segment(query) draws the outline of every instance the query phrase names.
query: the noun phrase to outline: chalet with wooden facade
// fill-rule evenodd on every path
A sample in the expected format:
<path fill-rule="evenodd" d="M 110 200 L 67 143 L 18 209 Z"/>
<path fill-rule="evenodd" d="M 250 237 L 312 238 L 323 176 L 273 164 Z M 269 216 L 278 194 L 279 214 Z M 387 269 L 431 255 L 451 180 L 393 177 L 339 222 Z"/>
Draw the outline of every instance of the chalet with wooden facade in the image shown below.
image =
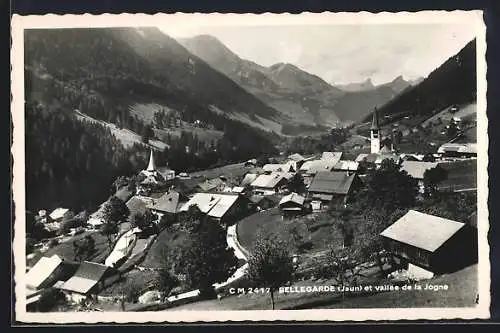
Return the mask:
<path fill-rule="evenodd" d="M 346 203 L 351 192 L 360 186 L 361 182 L 356 175 L 341 171 L 335 172 L 327 172 L 317 172 L 308 188 L 307 198 L 311 200 L 311 204 L 315 210 L 325 208 L 334 200 L 341 199 Z"/>
<path fill-rule="evenodd" d="M 408 270 L 430 279 L 436 274 L 453 271 L 473 262 L 477 259 L 477 236 L 472 228 L 467 224 L 419 212 L 414 210 L 410 211 L 386 229 L 381 233 L 386 247 L 395 257 L 401 260 L 403 264 L 408 265 Z"/>

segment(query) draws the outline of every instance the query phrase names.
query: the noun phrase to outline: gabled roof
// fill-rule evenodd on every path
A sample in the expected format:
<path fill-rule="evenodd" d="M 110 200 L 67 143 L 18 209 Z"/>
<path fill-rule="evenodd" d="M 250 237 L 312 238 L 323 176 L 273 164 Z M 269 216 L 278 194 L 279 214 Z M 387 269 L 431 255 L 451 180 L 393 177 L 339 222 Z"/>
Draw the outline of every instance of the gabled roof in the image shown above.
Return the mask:
<path fill-rule="evenodd" d="M 331 171 L 334 167 L 340 160 L 340 156 L 337 157 L 339 158 L 324 159 L 311 161 L 311 163 L 307 171 L 307 173 L 312 174 L 319 172 L 327 171 Z"/>
<path fill-rule="evenodd" d="M 62 284 L 60 288 L 64 290 L 85 294 L 91 290 L 104 276 L 108 271 L 118 272 L 114 269 L 105 265 L 93 262 L 84 261 L 80 265 L 76 272 L 72 277 Z"/>
<path fill-rule="evenodd" d="M 280 182 L 284 177 L 282 174 L 278 173 L 273 173 L 269 175 L 259 175 L 251 184 L 252 187 L 268 188 L 271 189 L 275 188 Z"/>
<path fill-rule="evenodd" d="M 187 211 L 191 205 L 197 205 L 200 210 L 205 213 L 209 216 L 219 218 L 225 215 L 225 214 L 238 199 L 239 197 L 238 195 L 213 193 L 196 193 L 191 199 L 180 208 L 180 211 Z"/>
<path fill-rule="evenodd" d="M 374 155 L 375 159 L 374 163 L 379 164 L 381 164 L 384 160 L 389 159 L 393 160 L 394 162 L 399 163 L 400 159 L 400 158 L 397 154 L 391 153 L 381 153 L 379 154 L 371 154 L 367 157 L 367 161 L 369 161 L 372 157 L 370 156 Z"/>
<path fill-rule="evenodd" d="M 316 174 L 308 188 L 308 192 L 318 192 L 330 194 L 348 194 L 354 180 L 355 174 L 349 175 L 345 172 L 330 172 L 319 172 Z"/>
<path fill-rule="evenodd" d="M 145 213 L 147 209 L 147 202 L 142 197 L 136 196 L 134 196 L 128 200 L 126 204 L 130 212 L 130 216 L 131 216 L 135 213 Z"/>
<path fill-rule="evenodd" d="M 426 250 L 430 252 L 434 252 L 438 249 L 456 233 L 466 225 L 466 224 L 436 216 L 427 214 L 412 210 L 406 214 L 382 232 L 381 235 L 387 238 L 422 249 Z"/>
<path fill-rule="evenodd" d="M 389 147 L 385 145 L 385 146 L 382 147 L 379 152 L 381 154 L 387 154 L 392 153 L 392 151 Z"/>
<path fill-rule="evenodd" d="M 323 152 L 321 158 L 321 160 L 333 159 L 337 161 L 341 159 L 342 155 L 342 152 Z"/>
<path fill-rule="evenodd" d="M 70 210 L 67 208 L 56 208 L 56 209 L 52 211 L 49 215 L 51 219 L 56 220 L 61 218 Z"/>
<path fill-rule="evenodd" d="M 273 203 L 276 204 L 281 200 L 278 196 L 274 195 L 265 195 L 267 196 L 261 195 L 252 195 L 249 199 L 252 203 L 257 204 L 265 200 Z"/>
<path fill-rule="evenodd" d="M 176 213 L 179 200 L 179 193 L 175 191 L 171 191 L 166 193 L 158 199 L 154 199 L 152 203 L 148 204 L 148 208 L 159 211 L 169 213 Z"/>
<path fill-rule="evenodd" d="M 231 190 L 232 192 L 237 193 L 242 193 L 245 189 L 244 187 L 238 186 L 234 186 Z"/>
<path fill-rule="evenodd" d="M 253 173 L 249 173 L 247 174 L 246 174 L 241 182 L 241 186 L 244 187 L 251 184 L 258 176 L 258 174 Z"/>
<path fill-rule="evenodd" d="M 355 160 L 357 162 L 361 162 L 366 158 L 368 158 L 366 157 L 371 154 L 366 153 L 362 153 L 358 155 Z"/>
<path fill-rule="evenodd" d="M 300 155 L 302 154 L 295 153 L 290 155 L 289 154 L 288 159 L 296 162 L 300 162 L 305 160 L 304 156 Z"/>
<path fill-rule="evenodd" d="M 354 171 L 358 170 L 359 164 L 358 162 L 349 160 L 340 160 L 334 167 L 334 169 L 339 170 L 350 171 Z"/>
<path fill-rule="evenodd" d="M 206 181 L 197 185 L 202 191 L 210 191 L 217 188 L 218 187 L 223 185 L 225 183 L 219 178 L 214 178 L 212 179 L 206 180 Z"/>
<path fill-rule="evenodd" d="M 294 192 L 293 192 L 288 195 L 285 196 L 280 200 L 279 205 L 281 205 L 285 203 L 291 202 L 295 203 L 299 205 L 303 205 L 305 200 L 306 199 L 302 196 Z"/>
<path fill-rule="evenodd" d="M 263 170 L 267 172 L 284 171 L 285 166 L 282 164 L 266 164 L 263 166 Z"/>
<path fill-rule="evenodd" d="M 39 261 L 27 272 L 26 277 L 26 285 L 35 289 L 38 289 L 50 276 L 63 262 L 63 261 L 58 255 L 54 255 L 50 257 L 41 257 Z"/>
<path fill-rule="evenodd" d="M 408 160 L 403 162 L 401 166 L 401 170 L 403 170 L 407 172 L 410 176 L 416 179 L 423 179 L 425 171 L 432 169 L 438 166 L 438 162 L 430 162 L 410 161 Z"/>
<path fill-rule="evenodd" d="M 477 153 L 477 144 L 473 143 L 466 143 L 462 144 L 458 143 L 446 143 L 439 147 L 438 152 L 439 153 L 451 152 L 464 153 Z"/>

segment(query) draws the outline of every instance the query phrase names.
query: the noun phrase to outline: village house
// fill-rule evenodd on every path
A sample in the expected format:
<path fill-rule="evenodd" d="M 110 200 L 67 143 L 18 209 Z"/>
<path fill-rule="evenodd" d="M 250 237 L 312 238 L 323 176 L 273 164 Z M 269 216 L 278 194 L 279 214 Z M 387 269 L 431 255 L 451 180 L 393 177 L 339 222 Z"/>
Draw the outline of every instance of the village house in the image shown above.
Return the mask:
<path fill-rule="evenodd" d="M 474 262 L 477 256 L 477 238 L 471 227 L 467 224 L 412 210 L 406 214 L 387 228 L 381 233 L 386 248 L 407 267 L 409 275 L 421 278 L 431 278 L 435 275 L 456 270 Z"/>
<path fill-rule="evenodd" d="M 244 164 L 245 167 L 253 167 L 257 166 L 257 159 L 249 159 L 251 160 L 247 160 Z"/>
<path fill-rule="evenodd" d="M 245 188 L 251 185 L 251 184 L 259 175 L 255 173 L 248 173 L 246 174 L 245 174 L 240 184 L 240 186 Z"/>
<path fill-rule="evenodd" d="M 279 203 L 280 199 L 280 197 L 276 195 L 250 195 L 249 199 L 252 205 L 256 211 L 266 210 L 270 208 L 274 207 Z"/>
<path fill-rule="evenodd" d="M 127 209 L 128 208 L 130 213 L 129 216 L 129 221 L 132 221 L 131 220 L 135 214 L 145 214 L 147 210 L 147 205 L 152 203 L 152 199 L 151 199 L 147 197 L 136 195 L 129 199 L 130 200 L 126 202 Z"/>
<path fill-rule="evenodd" d="M 460 158 L 466 158 L 477 157 L 477 143 L 446 143 L 439 147 L 437 153 L 443 157 Z"/>
<path fill-rule="evenodd" d="M 73 275 L 78 267 L 77 263 L 67 261 L 56 255 L 49 257 L 41 257 L 38 261 L 26 274 L 25 282 L 27 289 L 27 306 L 34 306 L 38 301 L 40 299 L 41 291 L 54 285 L 58 281 L 66 281 Z"/>
<path fill-rule="evenodd" d="M 401 170 L 407 172 L 410 176 L 418 181 L 419 190 L 420 194 L 424 192 L 424 175 L 426 171 L 438 167 L 438 162 L 431 162 L 409 161 L 404 161 L 401 166 Z"/>
<path fill-rule="evenodd" d="M 343 153 L 341 152 L 323 152 L 320 158 L 322 160 L 334 160 L 339 161 L 341 158 Z"/>
<path fill-rule="evenodd" d="M 294 161 L 286 161 L 288 162 L 282 164 L 274 163 L 267 164 L 263 166 L 263 171 L 268 174 L 278 172 L 296 172 L 297 170 L 297 163 Z"/>
<path fill-rule="evenodd" d="M 268 174 L 259 175 L 251 184 L 252 189 L 254 194 L 268 195 L 277 194 L 284 190 L 288 182 L 287 178 L 281 173 L 274 173 L 267 175 Z"/>
<path fill-rule="evenodd" d="M 305 197 L 293 192 L 288 195 L 284 196 L 280 201 L 278 205 L 283 218 L 287 217 L 291 217 L 303 214 L 305 211 Z"/>
<path fill-rule="evenodd" d="M 354 173 L 358 170 L 359 166 L 359 163 L 355 161 L 347 160 L 341 160 L 334 166 L 333 171 L 343 171 L 347 172 Z"/>
<path fill-rule="evenodd" d="M 66 221 L 74 217 L 74 213 L 70 209 L 66 208 L 56 208 L 47 216 L 46 210 L 40 210 L 37 218 L 38 222 L 42 222 L 45 229 L 52 232 L 56 232 L 60 230 L 63 221 Z"/>
<path fill-rule="evenodd" d="M 341 199 L 345 204 L 348 200 L 349 196 L 354 190 L 360 186 L 361 182 L 355 174 L 350 174 L 346 172 L 335 172 L 323 171 L 318 173 L 317 172 L 308 188 L 307 198 L 311 200 L 311 205 L 314 210 L 323 209 L 329 206 L 330 203 L 334 200 Z"/>
<path fill-rule="evenodd" d="M 56 209 L 52 211 L 49 215 L 51 221 L 54 222 L 61 222 L 65 219 L 69 219 L 73 217 L 74 217 L 74 213 L 70 210 L 67 208 L 56 208 Z"/>
<path fill-rule="evenodd" d="M 121 273 L 116 269 L 99 263 L 84 261 L 79 266 L 73 276 L 66 281 L 59 281 L 53 286 L 59 289 L 65 293 L 68 299 L 77 303 L 83 300 L 96 295 L 106 287 L 112 284 L 121 278 Z"/>
<path fill-rule="evenodd" d="M 306 160 L 307 159 L 303 156 L 297 153 L 295 153 L 288 156 L 288 161 L 291 161 L 295 163 L 295 171 L 301 167 Z"/>
<path fill-rule="evenodd" d="M 226 186 L 226 184 L 222 179 L 218 178 L 214 178 L 205 181 L 201 183 L 197 184 L 195 190 L 196 190 L 200 192 L 222 192 Z"/>
<path fill-rule="evenodd" d="M 310 179 L 318 172 L 327 171 L 332 171 L 339 162 L 342 156 L 342 152 L 323 152 L 320 159 L 305 161 L 299 169 L 299 171 L 302 175 L 306 183 L 310 183 Z"/>
<path fill-rule="evenodd" d="M 167 220 L 172 222 L 175 220 L 175 216 L 178 211 L 180 207 L 179 202 L 183 201 L 187 201 L 186 197 L 175 191 L 170 191 L 157 198 L 153 198 L 150 202 L 146 204 L 147 209 L 148 209 L 158 217 L 157 221 L 161 221 L 164 216 L 168 219 Z"/>
<path fill-rule="evenodd" d="M 224 226 L 230 225 L 246 215 L 249 211 L 250 202 L 244 197 L 239 195 L 218 193 L 196 193 L 192 198 L 181 207 L 179 211 L 180 213 L 188 211 L 190 206 L 197 205 L 201 212 L 205 214 L 209 220 L 215 221 Z"/>

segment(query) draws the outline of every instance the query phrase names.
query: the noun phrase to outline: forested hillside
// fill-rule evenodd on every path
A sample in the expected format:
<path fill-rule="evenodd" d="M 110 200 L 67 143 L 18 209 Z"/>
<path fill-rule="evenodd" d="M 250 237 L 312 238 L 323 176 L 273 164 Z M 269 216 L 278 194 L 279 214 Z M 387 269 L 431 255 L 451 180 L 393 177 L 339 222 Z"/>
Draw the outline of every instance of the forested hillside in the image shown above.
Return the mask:
<path fill-rule="evenodd" d="M 160 61 L 160 50 L 151 46 L 161 35 L 141 42 L 142 54 L 127 42 L 138 48 L 139 41 L 125 41 L 125 35 L 134 33 L 141 38 L 148 38 L 133 29 L 64 29 L 64 30 L 25 31 L 25 74 L 27 159 L 31 162 L 26 164 L 27 208 L 33 210 L 61 205 L 77 209 L 102 202 L 110 193 L 112 183 L 117 176 L 135 173 L 145 166 L 148 148 L 140 143 L 126 150 L 103 125 L 77 120 L 74 109 L 91 117 L 129 129 L 143 136 L 144 143 L 170 125 L 166 122 L 147 123 L 129 111 L 129 106 L 138 103 L 155 103 L 166 108 L 159 110 L 174 110 L 184 123 L 209 125 L 213 130 L 224 132 L 221 139 L 208 141 L 199 139 L 196 134 L 182 131 L 180 136 L 168 138 L 170 149 L 159 153 L 159 159 L 168 158 L 169 165 L 178 172 L 206 168 L 216 164 L 240 161 L 277 152 L 273 142 L 277 135 L 234 119 L 234 114 L 245 115 L 260 122 L 256 115 L 268 112 L 269 116 L 276 112 L 192 55 L 198 70 L 203 67 L 205 82 L 183 76 L 196 76 L 188 65 L 194 62 L 174 61 L 171 57 L 190 54 L 179 45 L 171 45 L 172 50 L 163 52 L 165 59 Z M 170 42 L 177 43 L 163 35 Z M 163 47 L 170 47 L 166 41 Z"/>
<path fill-rule="evenodd" d="M 408 89 L 392 100 L 383 106 L 379 108 L 379 114 L 393 120 L 398 120 L 405 116 L 416 117 L 430 116 L 453 104 L 464 104 L 476 101 L 476 41 L 472 40 L 461 51 L 449 59 L 434 71 L 424 80 L 414 87 Z M 371 119 L 371 114 L 363 120 L 368 121 Z"/>
<path fill-rule="evenodd" d="M 27 103 L 25 117 L 26 153 L 26 207 L 30 210 L 45 208 L 49 209 L 62 205 L 74 208 L 86 208 L 99 203 L 106 199 L 111 193 L 111 184 L 118 175 L 128 175 L 145 163 L 129 151 L 124 150 L 108 130 L 97 124 L 83 123 L 62 112 L 44 112 L 43 107 L 34 103 Z"/>

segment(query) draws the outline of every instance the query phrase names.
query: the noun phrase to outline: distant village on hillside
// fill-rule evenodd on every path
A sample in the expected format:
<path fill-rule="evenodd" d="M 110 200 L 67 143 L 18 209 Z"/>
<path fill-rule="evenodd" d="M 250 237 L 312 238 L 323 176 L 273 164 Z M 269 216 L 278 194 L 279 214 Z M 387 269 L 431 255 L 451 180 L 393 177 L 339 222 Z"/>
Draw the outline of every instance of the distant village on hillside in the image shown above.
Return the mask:
<path fill-rule="evenodd" d="M 291 252 L 296 281 L 328 280 L 348 273 L 346 269 L 332 268 L 331 246 L 339 245 L 336 249 L 352 260 L 346 267 L 367 281 L 386 281 L 392 284 L 433 279 L 466 268 L 477 260 L 476 210 L 460 221 L 440 216 L 439 206 L 431 207 L 444 193 L 451 198 L 476 191 L 474 170 L 477 156 L 476 142 L 446 143 L 436 148 L 434 153 L 400 153 L 393 132 L 382 130 L 378 114 L 375 110 L 370 126 L 369 151 L 351 159 L 336 151 L 304 156 L 298 153 L 256 159 L 205 171 L 177 174 L 166 165 L 157 166 L 154 150 L 150 151 L 148 166 L 134 177 L 121 177 L 113 184 L 117 192 L 91 214 L 73 212 L 64 206 L 49 212 L 42 210 L 32 216 L 44 237 L 41 241 L 27 244 L 27 307 L 32 311 L 46 311 L 43 307 L 60 305 L 60 299 L 49 299 L 48 290 L 67 299 L 61 311 L 115 308 L 131 311 L 147 308 L 162 309 L 181 307 L 206 297 L 200 289 L 189 289 L 192 285 L 182 282 L 194 278 L 181 275 L 175 276 L 176 283 L 166 287 L 162 246 L 174 252 L 175 246 L 181 244 L 197 220 L 222 226 L 228 246 L 238 259 L 230 276 L 212 285 L 219 302 L 231 299 L 235 287 L 252 285 L 254 273 L 250 273 L 257 236 L 260 232 L 286 234 L 295 246 Z M 390 200 L 401 203 L 395 219 L 382 214 L 375 230 L 350 223 L 350 218 L 358 224 L 376 223 L 363 219 L 365 213 L 378 214 L 356 206 L 362 201 L 379 203 L 375 200 L 363 198 L 362 194 L 382 196 L 381 211 Z M 408 205 L 396 196 L 410 195 Z M 459 126 L 460 119 L 452 118 L 453 125 Z M 465 172 L 471 174 L 472 178 L 463 178 Z M 460 209 L 452 204 L 448 210 Z M 343 277 L 344 284 L 350 278 Z M 474 301 L 475 294 L 469 296 Z"/>

